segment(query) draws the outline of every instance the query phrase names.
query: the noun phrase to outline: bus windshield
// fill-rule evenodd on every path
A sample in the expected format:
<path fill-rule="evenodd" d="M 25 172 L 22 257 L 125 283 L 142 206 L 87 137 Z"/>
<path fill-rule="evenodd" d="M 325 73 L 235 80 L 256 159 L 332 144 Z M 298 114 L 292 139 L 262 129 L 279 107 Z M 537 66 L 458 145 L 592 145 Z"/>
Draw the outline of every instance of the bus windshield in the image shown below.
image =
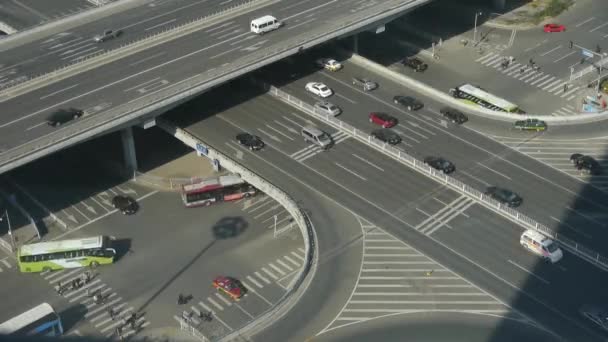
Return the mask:
<path fill-rule="evenodd" d="M 465 84 L 458 87 L 450 89 L 450 93 L 455 97 L 471 102 L 488 109 L 497 111 L 501 111 L 511 113 L 518 113 L 523 114 L 524 112 L 519 109 L 518 106 L 506 100 L 489 93 L 479 87 L 474 86 L 470 84 Z"/>
<path fill-rule="evenodd" d="M 65 268 L 71 268 L 88 266 L 93 267 L 104 264 L 109 264 L 113 263 L 116 253 L 115 249 L 109 247 L 110 243 L 108 237 L 100 236 L 79 239 L 54 241 L 23 245 L 18 250 L 17 256 L 19 267 L 21 272 L 37 272 L 59 270 Z"/>
<path fill-rule="evenodd" d="M 63 329 L 60 317 L 59 316 L 48 303 L 43 303 L 1 324 L 0 325 L 0 335 L 27 336 L 48 336 L 53 337 L 63 335 Z"/>
<path fill-rule="evenodd" d="M 209 179 L 197 183 L 182 186 L 182 200 L 186 207 L 207 206 L 217 202 L 236 200 L 254 195 L 258 192 L 254 187 L 248 184 L 237 175 L 227 175 Z"/>

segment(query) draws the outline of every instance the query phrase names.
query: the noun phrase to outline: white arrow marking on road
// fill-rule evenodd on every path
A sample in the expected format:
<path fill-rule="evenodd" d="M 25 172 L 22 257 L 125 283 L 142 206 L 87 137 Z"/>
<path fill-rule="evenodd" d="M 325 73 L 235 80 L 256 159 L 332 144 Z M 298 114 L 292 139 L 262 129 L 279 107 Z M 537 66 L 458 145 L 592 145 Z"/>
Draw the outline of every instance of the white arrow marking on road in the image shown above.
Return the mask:
<path fill-rule="evenodd" d="M 105 191 L 101 192 L 97 195 L 99 196 L 102 196 L 109 197 L 109 194 Z"/>
<path fill-rule="evenodd" d="M 111 202 L 107 199 L 103 198 L 102 200 L 101 198 L 102 203 L 103 203 L 109 207 L 113 207 L 112 206 Z"/>
<path fill-rule="evenodd" d="M 86 203 L 82 202 L 82 203 L 85 207 L 85 208 L 91 212 L 96 215 L 97 213 L 95 209 L 91 206 L 87 205 Z"/>
<path fill-rule="evenodd" d="M 243 51 L 250 51 L 248 52 L 254 51 L 260 48 L 264 43 L 268 41 L 269 40 L 265 40 L 258 42 L 248 47 L 241 49 Z"/>
<path fill-rule="evenodd" d="M 118 186 L 115 187 L 120 191 L 124 193 L 131 193 L 136 195 L 137 193 L 136 191 L 130 188 L 127 188 L 123 189 Z"/>
<path fill-rule="evenodd" d="M 272 139 L 278 142 L 282 142 L 278 137 L 269 133 L 265 131 L 260 128 L 258 128 L 258 130 L 266 135 Z"/>
<path fill-rule="evenodd" d="M 79 223 L 75 216 L 68 213 L 64 210 L 63 211 L 67 218 L 77 224 L 78 223 Z"/>
<path fill-rule="evenodd" d="M 242 160 L 243 158 L 244 153 L 238 148 L 233 146 L 228 142 L 225 142 L 226 145 L 231 148 L 235 150 L 235 155 L 237 159 Z"/>

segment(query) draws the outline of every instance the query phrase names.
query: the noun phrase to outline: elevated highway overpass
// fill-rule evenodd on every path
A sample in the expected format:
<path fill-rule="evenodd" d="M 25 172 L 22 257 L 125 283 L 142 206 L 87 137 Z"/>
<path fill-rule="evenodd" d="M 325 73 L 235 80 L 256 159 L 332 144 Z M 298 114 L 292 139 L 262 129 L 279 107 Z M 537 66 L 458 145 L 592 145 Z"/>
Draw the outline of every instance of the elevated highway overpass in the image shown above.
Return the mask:
<path fill-rule="evenodd" d="M 161 35 L 101 54 L 49 75 L 32 79 L 0 90 L 3 116 L 0 120 L 0 172 L 7 171 L 53 152 L 110 131 L 149 121 L 155 115 L 206 90 L 268 64 L 331 40 L 345 37 L 361 31 L 371 30 L 419 6 L 426 4 L 431 0 L 393 0 L 385 1 L 335 0 L 329 1 L 312 0 L 308 1 L 268 1 L 248 3 L 226 15 L 212 16 Z M 61 128 L 52 128 L 45 124 L 45 117 L 55 109 L 73 107 L 84 109 L 86 113 L 84 117 Z M 248 32 L 249 20 L 270 13 L 284 21 L 286 26 L 262 37 Z M 23 52 L 3 52 L 17 60 L 27 61 L 27 54 L 37 53 L 32 44 L 22 45 Z M 55 54 L 37 56 L 35 63 L 41 65 L 58 58 Z M 132 150 L 133 144 L 129 128 L 123 135 L 127 152 Z M 91 23 L 77 28 L 84 32 L 95 31 L 87 27 Z M 134 159 L 127 165 L 134 167 Z M 37 42 L 43 45 L 47 38 Z M 134 19 L 126 16 L 127 21 Z"/>

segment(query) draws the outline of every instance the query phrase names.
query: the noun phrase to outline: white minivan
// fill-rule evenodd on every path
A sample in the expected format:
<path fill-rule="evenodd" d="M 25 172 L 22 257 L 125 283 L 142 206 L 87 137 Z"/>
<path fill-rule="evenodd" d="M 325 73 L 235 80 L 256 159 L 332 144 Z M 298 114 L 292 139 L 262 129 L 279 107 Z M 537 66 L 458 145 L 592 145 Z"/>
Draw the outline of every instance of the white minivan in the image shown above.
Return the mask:
<path fill-rule="evenodd" d="M 563 252 L 553 240 L 538 232 L 533 230 L 527 230 L 520 236 L 520 243 L 523 247 L 549 261 L 552 263 L 558 262 L 563 256 Z"/>
<path fill-rule="evenodd" d="M 269 15 L 265 15 L 265 16 L 252 20 L 250 28 L 252 32 L 260 35 L 273 30 L 277 29 L 282 26 L 282 22 L 278 21 L 274 16 Z"/>

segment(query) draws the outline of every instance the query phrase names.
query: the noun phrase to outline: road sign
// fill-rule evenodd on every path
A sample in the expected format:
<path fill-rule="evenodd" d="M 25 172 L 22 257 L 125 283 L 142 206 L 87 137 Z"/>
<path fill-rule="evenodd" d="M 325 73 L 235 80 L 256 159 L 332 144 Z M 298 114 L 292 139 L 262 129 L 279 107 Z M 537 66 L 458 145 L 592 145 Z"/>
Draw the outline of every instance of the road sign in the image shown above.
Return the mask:
<path fill-rule="evenodd" d="M 589 57 L 594 57 L 593 52 L 590 51 L 585 49 L 581 49 L 582 55 Z"/>
<path fill-rule="evenodd" d="M 208 148 L 205 146 L 199 143 L 197 143 L 196 146 L 196 150 L 201 154 L 207 156 L 208 154 Z"/>

